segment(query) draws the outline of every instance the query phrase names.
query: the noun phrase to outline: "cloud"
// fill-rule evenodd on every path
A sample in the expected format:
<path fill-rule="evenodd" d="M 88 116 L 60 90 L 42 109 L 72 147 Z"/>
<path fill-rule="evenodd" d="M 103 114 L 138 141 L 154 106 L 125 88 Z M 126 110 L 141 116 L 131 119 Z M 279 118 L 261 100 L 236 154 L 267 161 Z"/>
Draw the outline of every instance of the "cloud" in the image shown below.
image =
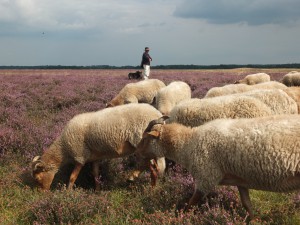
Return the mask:
<path fill-rule="evenodd" d="M 284 0 L 286 1 L 278 0 L 225 0 L 186 0 L 177 6 L 173 16 L 187 18 L 203 19 L 210 23 L 217 24 L 223 24 L 246 23 L 250 25 L 277 24 L 289 23 L 297 21 L 300 19 L 299 9 L 300 7 L 300 0 Z"/>
<path fill-rule="evenodd" d="M 299 9 L 298 3 L 294 0 L 287 0 L 280 2 L 276 0 L 266 0 L 262 1 L 254 0 L 224 1 L 214 0 L 209 1 L 183 0 L 83 0 L 0 0 L 0 61 L 2 65 L 81 65 L 106 64 L 119 66 L 124 65 L 138 65 L 145 46 L 150 46 L 153 59 L 153 65 L 174 64 L 201 64 L 294 62 L 300 59 L 297 54 L 300 50 L 298 46 L 299 28 L 289 21 L 298 20 L 298 15 L 295 11 Z M 248 26 L 248 24 L 255 25 L 264 24 L 261 26 Z M 221 24 L 216 27 L 213 23 Z"/>
<path fill-rule="evenodd" d="M 72 35 L 75 33 L 84 37 L 89 37 L 93 38 L 97 36 L 105 34 L 110 35 L 118 35 L 122 34 L 127 35 L 139 33 L 143 33 L 147 29 L 153 29 L 164 26 L 172 17 L 172 13 L 175 9 L 175 3 L 181 0 L 154 0 L 150 2 L 143 0 L 104 0 L 102 1 L 96 0 L 5 0 L 0 0 L 0 25 L 1 27 L 0 34 L 4 36 L 30 36 L 41 32 L 56 33 L 62 36 Z"/>

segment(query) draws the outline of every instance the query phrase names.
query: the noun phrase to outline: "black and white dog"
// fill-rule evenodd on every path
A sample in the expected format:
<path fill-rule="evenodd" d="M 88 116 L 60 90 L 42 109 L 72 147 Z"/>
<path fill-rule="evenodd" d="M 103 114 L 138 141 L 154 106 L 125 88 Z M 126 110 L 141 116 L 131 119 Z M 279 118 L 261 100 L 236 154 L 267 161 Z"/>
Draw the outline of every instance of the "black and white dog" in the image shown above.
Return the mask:
<path fill-rule="evenodd" d="M 129 79 L 141 79 L 142 77 L 142 72 L 141 71 L 137 71 L 133 73 L 129 73 L 128 76 Z"/>

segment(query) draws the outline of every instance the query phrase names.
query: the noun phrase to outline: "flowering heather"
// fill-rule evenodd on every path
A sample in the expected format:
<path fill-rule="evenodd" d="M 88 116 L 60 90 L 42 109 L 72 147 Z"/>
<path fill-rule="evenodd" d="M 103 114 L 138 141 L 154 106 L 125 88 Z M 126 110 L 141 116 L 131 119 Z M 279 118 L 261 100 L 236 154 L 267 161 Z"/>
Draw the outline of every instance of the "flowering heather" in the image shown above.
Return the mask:
<path fill-rule="evenodd" d="M 127 74 L 135 70 L 0 70 L 0 207 L 0 224 L 160 224 L 228 224 L 246 224 L 248 220 L 248 215 L 241 205 L 238 193 L 235 187 L 217 187 L 214 193 L 208 198 L 207 203 L 196 208 L 191 211 L 184 211 L 187 202 L 193 193 L 194 185 L 193 177 L 184 169 L 177 165 L 168 171 L 167 175 L 159 180 L 157 187 L 153 188 L 149 185 L 150 178 L 149 173 L 145 173 L 133 184 L 126 183 L 126 176 L 132 167 L 130 158 L 116 159 L 105 162 L 101 165 L 102 174 L 100 178 L 102 190 L 99 194 L 92 191 L 93 179 L 91 173 L 91 165 L 86 165 L 79 177 L 74 191 L 66 191 L 64 186 L 68 178 L 71 167 L 61 171 L 56 180 L 56 185 L 51 192 L 41 193 L 36 191 L 33 181 L 29 173 L 29 164 L 33 157 L 42 154 L 58 136 L 67 122 L 76 114 L 103 109 L 108 102 L 128 83 L 137 81 L 128 79 Z M 248 74 L 260 72 L 264 72 L 270 75 L 272 80 L 280 80 L 282 76 L 294 69 L 278 69 L 274 70 L 250 69 L 245 68 L 228 70 L 152 70 L 150 76 L 163 81 L 167 84 L 176 80 L 184 81 L 190 85 L 193 97 L 202 98 L 211 87 L 220 86 L 232 83 Z M 253 224 L 300 224 L 300 193 L 284 194 L 252 191 L 251 196 L 257 217 Z"/>

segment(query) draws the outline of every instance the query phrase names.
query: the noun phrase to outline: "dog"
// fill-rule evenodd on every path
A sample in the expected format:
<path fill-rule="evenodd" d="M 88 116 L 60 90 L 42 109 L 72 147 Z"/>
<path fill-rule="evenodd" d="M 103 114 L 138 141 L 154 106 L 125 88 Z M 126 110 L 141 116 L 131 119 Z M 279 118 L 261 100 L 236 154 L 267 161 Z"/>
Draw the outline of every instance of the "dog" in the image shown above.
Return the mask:
<path fill-rule="evenodd" d="M 133 73 L 129 73 L 128 76 L 129 79 L 141 79 L 142 77 L 142 72 L 141 71 L 137 71 Z"/>

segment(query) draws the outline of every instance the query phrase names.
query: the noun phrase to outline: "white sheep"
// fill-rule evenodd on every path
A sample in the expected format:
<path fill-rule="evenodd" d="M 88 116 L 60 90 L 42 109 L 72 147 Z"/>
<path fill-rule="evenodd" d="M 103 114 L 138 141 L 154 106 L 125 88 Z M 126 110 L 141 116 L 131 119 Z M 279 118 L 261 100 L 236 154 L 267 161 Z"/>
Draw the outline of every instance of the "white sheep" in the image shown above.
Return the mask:
<path fill-rule="evenodd" d="M 251 118 L 263 116 L 283 114 L 298 114 L 298 106 L 295 100 L 282 90 L 278 89 L 266 89 L 264 90 L 255 90 L 241 93 L 210 98 L 198 99 L 192 99 L 183 101 L 173 108 L 173 109 L 170 113 L 169 123 L 176 122 L 190 127 L 198 126 L 215 119 L 224 118 Z M 300 96 L 300 89 L 298 94 Z"/>
<path fill-rule="evenodd" d="M 166 157 L 180 164 L 189 171 L 195 180 L 195 190 L 193 195 L 189 202 L 189 207 L 195 205 L 207 195 L 216 185 L 237 185 L 242 203 L 252 219 L 253 215 L 249 194 L 249 189 L 254 189 L 266 191 L 281 192 L 291 191 L 300 189 L 300 115 L 278 115 L 274 116 L 246 119 L 220 119 L 209 122 L 199 127 L 191 128 L 175 123 L 162 125 L 151 122 L 152 127 L 148 127 L 142 139 L 137 148 L 137 154 L 141 157 L 148 159 L 156 157 Z M 159 119 L 156 123 L 163 123 Z"/>
<path fill-rule="evenodd" d="M 249 91 L 253 89 L 253 87 L 249 85 L 243 84 L 229 84 L 219 87 L 213 87 L 209 89 L 204 97 L 204 98 L 208 98 L 220 96 L 232 94 Z"/>
<path fill-rule="evenodd" d="M 177 105 L 173 109 L 170 113 L 168 123 L 172 123 L 176 122 L 184 125 L 193 127 L 198 126 L 215 119 L 222 118 L 251 118 L 264 116 L 271 115 L 272 113 L 270 108 L 260 101 L 252 97 L 246 96 L 239 96 L 233 97 L 229 95 L 211 98 L 203 99 L 198 99 L 196 98 L 184 101 Z"/>
<path fill-rule="evenodd" d="M 173 108 L 169 116 L 168 123 L 174 123 L 174 122 L 182 124 L 186 126 L 195 127 L 216 119 L 225 118 L 253 118 L 257 117 L 281 114 L 298 114 L 298 106 L 294 99 L 289 96 L 283 91 L 279 89 L 266 89 L 264 90 L 256 90 L 211 98 L 197 99 L 192 99 L 183 101 Z"/>
<path fill-rule="evenodd" d="M 191 98 L 191 90 L 190 86 L 186 83 L 181 81 L 173 81 L 168 85 L 159 90 L 156 96 L 156 108 L 164 115 L 168 115 L 174 106 L 180 102 L 180 101 Z"/>
<path fill-rule="evenodd" d="M 261 101 L 267 105 L 271 110 L 273 115 L 286 114 L 298 114 L 298 105 L 295 99 L 286 92 L 286 89 L 283 90 L 279 89 L 264 89 L 260 90 L 254 90 L 237 94 L 236 95 L 250 96 L 255 98 Z"/>
<path fill-rule="evenodd" d="M 215 97 L 217 96 L 226 95 L 244 92 L 257 89 L 279 89 L 283 90 L 288 87 L 287 86 L 279 82 L 275 81 L 269 81 L 271 82 L 266 82 L 253 85 L 239 84 L 231 84 L 220 87 L 214 87 L 209 90 L 208 91 L 205 96 L 205 98 Z"/>
<path fill-rule="evenodd" d="M 114 106 L 126 104 L 131 103 L 143 103 L 154 104 L 154 102 L 153 101 L 158 91 L 162 88 L 166 86 L 163 82 L 157 79 L 147 79 L 149 80 L 138 81 L 140 82 L 126 84 L 121 90 L 107 105 L 107 107 L 114 107 Z"/>
<path fill-rule="evenodd" d="M 123 157 L 127 156 L 135 152 L 137 145 L 141 139 L 143 132 L 151 120 L 156 119 L 162 116 L 160 112 L 152 106 L 148 104 L 130 104 L 104 109 L 99 111 L 80 114 L 71 119 L 64 128 L 61 134 L 41 157 L 39 156 L 35 157 L 32 162 L 32 172 L 33 176 L 38 182 L 40 187 L 44 189 L 49 189 L 53 180 L 55 175 L 62 166 L 68 164 L 75 164 L 75 167 L 70 177 L 69 185 L 71 189 L 82 167 L 88 162 L 93 162 L 93 172 L 96 181 L 99 176 L 99 168 L 98 164 L 99 160 Z M 96 190 L 99 190 L 99 184 L 96 182 Z M 163 168 L 158 168 L 162 170 Z"/>
<path fill-rule="evenodd" d="M 235 84 L 243 84 L 252 85 L 265 82 L 269 82 L 270 80 L 270 76 L 268 74 L 264 73 L 257 73 L 253 74 L 250 74 L 245 77 L 242 79 L 235 82 Z"/>
<path fill-rule="evenodd" d="M 300 72 L 294 71 L 289 72 L 288 74 L 284 75 L 281 81 L 281 82 L 287 86 L 300 86 Z"/>

